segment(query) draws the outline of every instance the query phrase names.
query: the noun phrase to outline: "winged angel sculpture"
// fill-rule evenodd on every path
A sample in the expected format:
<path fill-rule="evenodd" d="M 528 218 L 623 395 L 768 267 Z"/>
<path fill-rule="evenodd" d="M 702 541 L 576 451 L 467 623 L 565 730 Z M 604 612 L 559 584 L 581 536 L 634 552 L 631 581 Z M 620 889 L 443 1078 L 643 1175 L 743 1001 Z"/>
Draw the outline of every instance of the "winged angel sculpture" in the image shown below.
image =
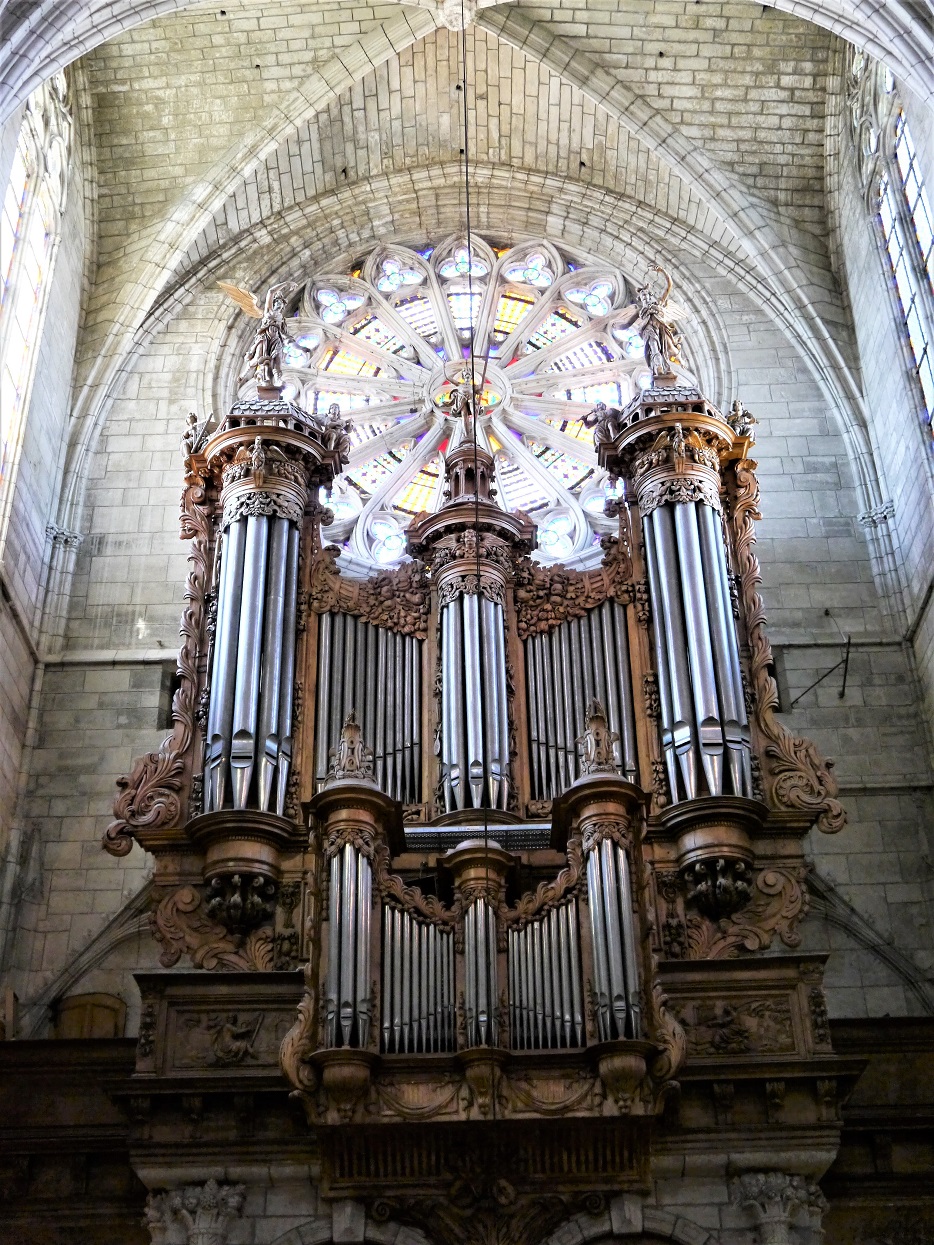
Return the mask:
<path fill-rule="evenodd" d="M 631 306 L 635 315 L 632 323 L 637 326 L 644 343 L 645 360 L 654 380 L 672 375 L 672 364 L 681 364 L 680 352 L 681 344 L 680 334 L 675 326 L 676 321 L 687 318 L 688 312 L 670 299 L 673 283 L 669 274 L 655 263 L 649 271 L 658 274 L 664 284 L 664 288 L 660 290 L 658 281 L 649 280 L 636 291 L 636 303 Z"/>
<path fill-rule="evenodd" d="M 218 281 L 218 285 L 249 317 L 261 320 L 251 344 L 244 356 L 242 372 L 238 378 L 239 385 L 254 377 L 259 389 L 277 389 L 280 383 L 284 348 L 289 339 L 284 322 L 284 312 L 289 298 L 299 286 L 293 281 L 286 281 L 272 286 L 265 295 L 265 305 L 261 308 L 254 294 L 238 286 Z"/>

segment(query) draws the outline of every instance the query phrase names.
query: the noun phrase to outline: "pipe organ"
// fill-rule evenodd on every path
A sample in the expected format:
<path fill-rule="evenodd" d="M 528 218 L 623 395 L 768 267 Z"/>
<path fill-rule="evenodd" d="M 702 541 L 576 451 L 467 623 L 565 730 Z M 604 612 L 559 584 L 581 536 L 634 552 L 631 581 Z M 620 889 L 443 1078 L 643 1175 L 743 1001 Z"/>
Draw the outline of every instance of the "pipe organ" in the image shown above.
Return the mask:
<path fill-rule="evenodd" d="M 304 968 L 304 997 L 281 1051 L 282 1069 L 315 1126 L 521 1118 L 654 1116 L 677 1091 L 676 1074 L 720 995 L 706 965 L 797 942 L 795 924 L 804 907 L 802 840 L 812 825 L 835 831 L 845 821 L 827 765 L 777 721 L 752 531 L 758 503 L 749 416 L 737 403 L 727 416 L 659 361 L 665 304 L 646 295 L 641 313 L 652 382 L 621 412 L 599 407 L 590 418 L 599 465 L 625 485 L 612 503 L 619 531 L 582 570 L 549 565 L 536 555 L 536 524 L 496 500 L 494 458 L 476 384 L 449 411 L 441 506 L 411 520 L 404 564 L 363 579 L 340 573 L 338 548 L 322 544 L 319 492 L 341 470 L 349 449 L 347 430 L 333 411 L 325 423 L 286 401 L 268 376 L 210 435 L 188 437 L 182 527 L 192 544 L 173 735 L 123 779 L 105 845 L 120 856 L 136 841 L 155 854 L 159 897 L 153 919 L 167 967 L 180 960 L 237 971 Z M 787 1059 L 799 1034 L 812 1052 L 828 1041 L 819 1010 L 819 972 L 791 994 Z"/>
<path fill-rule="evenodd" d="M 316 744 L 316 780 L 320 784 L 327 775 L 330 750 L 348 713 L 354 708 L 360 719 L 365 738 L 373 744 L 375 775 L 381 788 L 405 805 L 420 802 L 422 761 L 421 754 L 421 644 L 415 637 L 403 635 L 342 612 L 327 612 L 320 616 L 317 653 Z"/>
<path fill-rule="evenodd" d="M 533 800 L 555 800 L 580 774 L 576 740 L 584 729 L 583 708 L 595 699 L 606 707 L 610 726 L 619 737 L 619 761 L 622 772 L 632 781 L 637 777 L 638 765 L 626 607 L 609 599 L 580 617 L 562 622 L 551 632 L 531 635 L 525 642 L 526 695 L 528 700 L 530 785 Z"/>

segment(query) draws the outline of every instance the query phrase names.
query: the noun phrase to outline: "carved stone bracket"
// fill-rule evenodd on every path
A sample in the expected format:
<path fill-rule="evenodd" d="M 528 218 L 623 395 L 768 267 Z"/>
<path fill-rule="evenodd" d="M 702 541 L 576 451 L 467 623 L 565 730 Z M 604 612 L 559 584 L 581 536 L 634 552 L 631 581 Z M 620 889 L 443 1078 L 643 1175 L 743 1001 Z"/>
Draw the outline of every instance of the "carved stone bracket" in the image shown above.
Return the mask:
<path fill-rule="evenodd" d="M 827 1204 L 818 1187 L 801 1176 L 772 1171 L 742 1174 L 732 1182 L 730 1192 L 734 1204 L 750 1212 L 755 1220 L 761 1245 L 794 1245 L 793 1225 L 794 1220 L 804 1217 L 812 1224 L 815 1219 L 817 1228 Z"/>
<path fill-rule="evenodd" d="M 189 955 L 194 966 L 212 971 L 224 970 L 259 971 L 273 968 L 273 931 L 267 927 L 256 929 L 246 935 L 232 933 L 207 913 L 201 891 L 192 886 L 184 886 L 161 899 L 150 917 L 151 930 L 156 940 L 163 945 L 160 962 L 166 968 L 174 967 L 184 953 Z"/>
<path fill-rule="evenodd" d="M 341 612 L 360 617 L 374 625 L 423 640 L 427 638 L 429 606 L 429 588 L 424 566 L 419 562 L 410 562 L 392 571 L 384 571 L 367 580 L 353 580 L 342 577 L 336 565 L 340 550 L 337 545 L 324 546 L 312 563 L 309 602 L 314 613 Z"/>
<path fill-rule="evenodd" d="M 226 1245 L 232 1223 L 241 1216 L 245 1197 L 244 1185 L 223 1185 L 210 1178 L 204 1185 L 192 1185 L 173 1191 L 150 1193 L 147 1199 L 144 1222 L 150 1231 L 154 1245 L 164 1241 L 169 1230 L 180 1228 L 188 1245 Z"/>
<path fill-rule="evenodd" d="M 732 501 L 732 521 L 737 572 L 748 634 L 752 678 L 755 695 L 755 722 L 765 741 L 765 779 L 768 796 L 775 807 L 805 813 L 815 818 L 818 829 L 827 833 L 838 832 L 846 823 L 846 813 L 837 797 L 839 788 L 831 772 L 833 762 L 821 758 L 813 742 L 794 735 L 777 720 L 775 714 L 779 704 L 777 688 L 770 671 L 773 661 L 772 649 L 765 632 L 765 611 L 759 588 L 761 581 L 759 562 L 755 552 L 755 522 L 759 517 L 759 490 L 754 460 L 744 459 L 735 464 L 736 491 Z"/>
<path fill-rule="evenodd" d="M 117 782 L 118 792 L 113 807 L 115 819 L 104 832 L 102 845 L 110 854 L 120 857 L 128 854 L 139 831 L 153 831 L 178 824 L 187 814 L 181 795 L 185 780 L 187 757 L 194 735 L 198 690 L 197 661 L 204 619 L 210 528 L 209 508 L 205 503 L 206 465 L 203 458 L 193 455 L 185 459 L 185 482 L 181 498 L 180 519 L 180 539 L 193 541 L 188 560 L 189 569 L 184 596 L 185 602 L 180 629 L 182 641 L 177 668 L 179 684 L 172 706 L 173 731 L 157 751 L 137 759 L 129 775 L 121 777 Z"/>

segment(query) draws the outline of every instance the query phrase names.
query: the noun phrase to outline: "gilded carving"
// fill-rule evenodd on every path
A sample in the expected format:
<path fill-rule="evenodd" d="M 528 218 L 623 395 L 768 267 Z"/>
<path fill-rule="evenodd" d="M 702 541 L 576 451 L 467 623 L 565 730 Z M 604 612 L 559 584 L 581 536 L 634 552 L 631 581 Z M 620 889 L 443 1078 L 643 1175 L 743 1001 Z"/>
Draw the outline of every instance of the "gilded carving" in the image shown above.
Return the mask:
<path fill-rule="evenodd" d="M 803 812 L 815 817 L 818 829 L 829 834 L 841 830 L 846 822 L 846 813 L 837 797 L 839 788 L 831 772 L 833 763 L 822 758 L 811 741 L 795 736 L 777 721 L 775 714 L 779 704 L 776 684 L 770 672 L 773 662 L 772 649 L 765 632 L 764 605 L 758 589 L 761 582 L 759 563 L 755 551 L 755 522 L 759 517 L 759 490 L 754 461 L 744 458 L 735 467 L 736 489 L 732 510 L 736 565 L 745 615 L 755 700 L 755 721 L 765 741 L 766 770 L 765 779 L 768 796 L 777 808 Z"/>
<path fill-rule="evenodd" d="M 174 826 L 184 817 L 181 793 L 185 781 L 186 757 L 193 739 L 198 688 L 197 660 L 204 616 L 208 553 L 210 542 L 210 517 L 205 501 L 205 463 L 200 457 L 188 456 L 185 461 L 185 480 L 180 507 L 180 538 L 192 540 L 184 598 L 185 602 L 180 628 L 182 643 L 177 666 L 179 684 L 172 705 L 173 731 L 163 742 L 158 751 L 136 759 L 130 774 L 117 780 L 118 793 L 113 804 L 115 819 L 104 832 L 101 846 L 112 855 L 122 857 L 130 853 L 136 832 Z"/>
<path fill-rule="evenodd" d="M 215 971 L 220 970 L 261 971 L 273 968 L 272 950 L 273 942 L 272 930 L 265 928 L 256 929 L 246 936 L 231 933 L 205 913 L 202 893 L 191 886 L 184 886 L 162 898 L 149 919 L 153 935 L 163 947 L 159 962 L 166 968 L 174 967 L 184 953 L 189 955 L 195 967 Z"/>
<path fill-rule="evenodd" d="M 756 876 L 752 899 L 747 906 L 731 917 L 714 922 L 701 914 L 691 914 L 687 919 L 688 959 L 717 959 L 734 957 L 741 952 L 753 952 L 769 948 L 776 933 L 787 947 L 795 947 L 801 942 L 797 924 L 807 911 L 808 899 L 805 884 L 806 870 L 800 866 L 763 868 Z"/>
<path fill-rule="evenodd" d="M 320 550 L 312 562 L 309 601 L 314 613 L 341 612 L 360 617 L 371 624 L 423 640 L 427 638 L 429 603 L 429 590 L 424 565 L 413 560 L 391 571 L 383 571 L 368 580 L 354 580 L 342 577 L 335 563 L 340 551 L 339 546 L 329 545 Z"/>

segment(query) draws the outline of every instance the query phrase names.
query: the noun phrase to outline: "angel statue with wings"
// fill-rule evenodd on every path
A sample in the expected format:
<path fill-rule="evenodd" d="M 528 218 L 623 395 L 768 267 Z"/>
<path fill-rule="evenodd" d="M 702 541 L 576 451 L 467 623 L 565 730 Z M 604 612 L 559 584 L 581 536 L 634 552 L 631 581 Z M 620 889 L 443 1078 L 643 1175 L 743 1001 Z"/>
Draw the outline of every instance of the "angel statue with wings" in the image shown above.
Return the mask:
<path fill-rule="evenodd" d="M 218 282 L 219 287 L 248 315 L 261 321 L 254 335 L 252 343 L 244 356 L 242 372 L 238 378 L 238 386 L 255 376 L 258 389 L 276 390 L 280 383 L 284 348 L 289 339 L 285 329 L 284 312 L 288 299 L 299 286 L 295 281 L 287 281 L 271 286 L 266 295 L 262 310 L 254 294 L 233 284 Z"/>
<path fill-rule="evenodd" d="M 637 290 L 635 307 L 637 324 L 644 343 L 644 357 L 654 380 L 672 375 L 672 364 L 681 364 L 680 352 L 681 338 L 674 322 L 687 316 L 687 312 L 676 304 L 668 301 L 673 283 L 667 272 L 658 265 L 652 265 L 650 271 L 659 274 L 665 283 L 664 291 L 659 292 L 657 285 L 650 280 Z"/>

